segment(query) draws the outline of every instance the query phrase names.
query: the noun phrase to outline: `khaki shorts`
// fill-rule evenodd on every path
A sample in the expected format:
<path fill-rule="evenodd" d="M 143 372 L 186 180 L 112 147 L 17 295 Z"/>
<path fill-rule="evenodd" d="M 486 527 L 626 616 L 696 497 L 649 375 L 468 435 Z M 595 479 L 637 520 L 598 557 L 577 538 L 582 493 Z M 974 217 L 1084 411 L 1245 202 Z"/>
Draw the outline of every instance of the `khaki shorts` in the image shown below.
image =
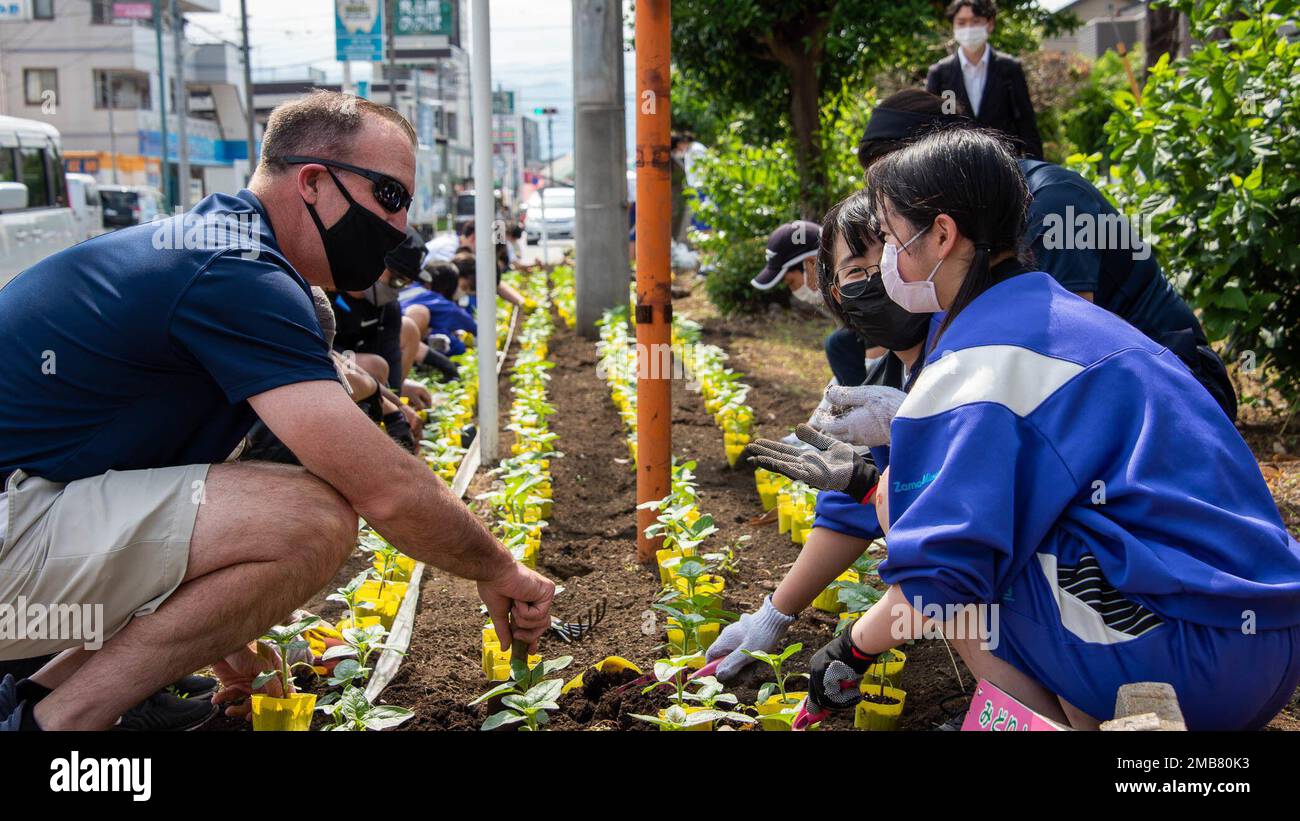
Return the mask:
<path fill-rule="evenodd" d="M 27 659 L 76 647 L 97 649 L 136 617 L 153 613 L 180 584 L 187 570 L 190 543 L 209 465 L 193 465 L 150 470 L 114 471 L 65 484 L 56 483 L 15 471 L 6 485 L 8 514 L 0 551 L 0 660 Z"/>

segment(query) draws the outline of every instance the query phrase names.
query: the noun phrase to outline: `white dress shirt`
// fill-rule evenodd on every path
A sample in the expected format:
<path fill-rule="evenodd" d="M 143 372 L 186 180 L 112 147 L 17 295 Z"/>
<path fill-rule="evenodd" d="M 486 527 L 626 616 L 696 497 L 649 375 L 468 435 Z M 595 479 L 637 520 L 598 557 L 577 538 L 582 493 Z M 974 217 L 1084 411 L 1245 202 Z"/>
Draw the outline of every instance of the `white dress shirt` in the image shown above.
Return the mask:
<path fill-rule="evenodd" d="M 988 67 L 991 56 L 991 46 L 986 43 L 982 54 L 977 62 L 972 63 L 967 57 L 965 50 L 959 47 L 957 51 L 962 71 L 964 84 L 972 109 L 971 116 L 978 116 L 987 79 Z"/>

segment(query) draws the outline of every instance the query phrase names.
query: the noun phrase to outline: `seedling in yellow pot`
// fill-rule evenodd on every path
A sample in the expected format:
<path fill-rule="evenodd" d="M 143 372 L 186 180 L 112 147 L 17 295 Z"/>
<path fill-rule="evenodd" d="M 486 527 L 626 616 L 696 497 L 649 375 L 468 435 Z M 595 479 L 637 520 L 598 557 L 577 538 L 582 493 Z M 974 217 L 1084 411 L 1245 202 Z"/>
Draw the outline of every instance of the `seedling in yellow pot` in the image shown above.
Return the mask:
<path fill-rule="evenodd" d="M 395 727 L 410 719 L 414 715 L 410 709 L 389 705 L 372 705 L 366 697 L 362 688 L 349 686 L 336 701 L 318 709 L 334 721 L 329 729 L 335 731 L 381 731 Z"/>
<path fill-rule="evenodd" d="M 663 731 L 707 731 L 712 729 L 713 723 L 720 720 L 746 724 L 754 724 L 754 719 L 737 712 L 714 710 L 698 707 L 689 707 L 675 704 L 659 712 L 659 716 L 651 716 L 640 714 L 630 714 L 632 718 L 648 722 L 657 726 Z"/>
<path fill-rule="evenodd" d="M 524 660 L 511 658 L 511 680 L 490 689 L 470 703 L 470 707 L 500 697 L 503 709 L 489 716 L 480 728 L 484 731 L 515 725 L 522 731 L 539 731 L 549 720 L 548 711 L 559 709 L 556 702 L 564 685 L 563 680 L 546 678 L 551 674 L 567 667 L 573 660 L 569 655 L 540 663 L 530 669 Z"/>
<path fill-rule="evenodd" d="M 288 625 L 272 627 L 261 639 L 275 647 L 279 655 L 280 669 L 262 672 L 252 680 L 251 689 L 258 690 L 278 676 L 283 697 L 274 697 L 256 693 L 252 699 L 252 718 L 254 731 L 308 731 L 316 700 L 315 694 L 297 694 L 293 692 L 292 669 L 297 666 L 311 667 L 308 661 L 288 662 L 292 655 L 299 655 L 310 650 L 310 644 L 301 634 L 321 621 L 319 617 L 311 616 Z"/>
<path fill-rule="evenodd" d="M 756 708 L 765 729 L 789 729 L 789 725 L 797 712 L 799 703 L 803 699 L 800 694 L 788 691 L 787 683 L 792 680 L 808 677 L 806 673 L 786 673 L 783 668 L 784 663 L 803 649 L 802 643 L 795 643 L 786 647 L 778 654 L 756 651 L 742 650 L 745 654 L 766 664 L 773 670 L 774 681 L 764 683 L 758 693 Z"/>

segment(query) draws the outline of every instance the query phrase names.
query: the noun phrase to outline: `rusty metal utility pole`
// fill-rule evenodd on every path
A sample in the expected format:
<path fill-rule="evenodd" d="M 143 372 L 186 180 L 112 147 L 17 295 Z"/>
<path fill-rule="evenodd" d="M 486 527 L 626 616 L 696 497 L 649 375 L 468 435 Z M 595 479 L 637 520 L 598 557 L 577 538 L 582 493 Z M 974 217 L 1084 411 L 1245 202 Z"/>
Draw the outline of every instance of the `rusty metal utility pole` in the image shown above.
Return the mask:
<path fill-rule="evenodd" d="M 671 451 L 671 364 L 665 374 L 662 365 L 671 346 L 671 283 L 670 260 L 671 207 L 670 176 L 670 0 L 638 0 L 635 6 L 636 98 L 637 267 L 635 320 L 638 355 L 637 406 L 637 504 L 666 497 L 670 489 Z M 642 563 L 651 561 L 662 540 L 646 538 L 645 529 L 656 521 L 655 510 L 637 510 L 637 557 Z"/>

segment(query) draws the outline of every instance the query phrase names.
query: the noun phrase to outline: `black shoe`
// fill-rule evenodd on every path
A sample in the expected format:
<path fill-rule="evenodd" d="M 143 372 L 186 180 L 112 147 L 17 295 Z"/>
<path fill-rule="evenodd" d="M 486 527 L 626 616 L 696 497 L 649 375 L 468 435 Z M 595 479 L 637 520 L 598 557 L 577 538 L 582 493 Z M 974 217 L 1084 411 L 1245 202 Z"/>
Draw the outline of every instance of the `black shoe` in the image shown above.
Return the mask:
<path fill-rule="evenodd" d="M 174 695 L 188 699 L 201 699 L 208 698 L 218 690 L 218 681 L 211 677 L 199 675 L 189 675 L 181 678 L 164 690 Z"/>
<path fill-rule="evenodd" d="M 203 725 L 217 713 L 219 708 L 206 699 L 180 698 L 167 691 L 160 691 L 141 704 L 125 712 L 112 729 L 118 731 L 186 731 L 195 729 Z"/>

